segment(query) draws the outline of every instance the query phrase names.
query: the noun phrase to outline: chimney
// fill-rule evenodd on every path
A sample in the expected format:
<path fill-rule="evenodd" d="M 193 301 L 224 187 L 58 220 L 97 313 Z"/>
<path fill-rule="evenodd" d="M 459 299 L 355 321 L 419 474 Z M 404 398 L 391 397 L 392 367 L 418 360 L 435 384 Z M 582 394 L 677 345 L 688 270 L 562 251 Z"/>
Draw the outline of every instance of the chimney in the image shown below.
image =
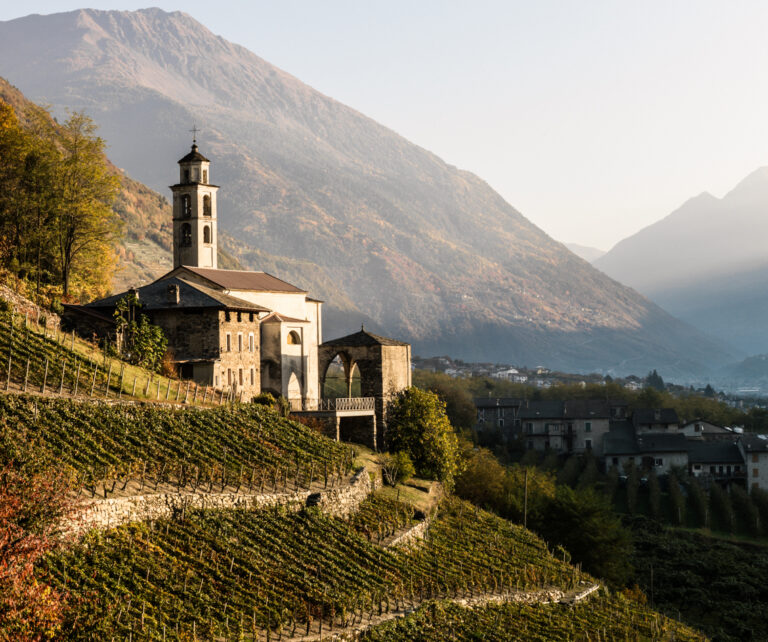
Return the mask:
<path fill-rule="evenodd" d="M 180 292 L 178 284 L 169 284 L 167 287 L 167 302 L 173 304 L 179 304 L 180 300 Z"/>

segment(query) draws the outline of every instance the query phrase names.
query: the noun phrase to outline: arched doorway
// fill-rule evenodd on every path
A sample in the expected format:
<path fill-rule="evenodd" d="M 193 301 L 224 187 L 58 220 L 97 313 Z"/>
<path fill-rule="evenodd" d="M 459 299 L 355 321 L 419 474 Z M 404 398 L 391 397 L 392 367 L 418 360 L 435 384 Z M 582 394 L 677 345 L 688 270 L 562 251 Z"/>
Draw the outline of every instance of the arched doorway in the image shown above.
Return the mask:
<path fill-rule="evenodd" d="M 301 401 L 303 397 L 301 384 L 295 372 L 291 372 L 288 383 L 287 392 L 288 399 L 292 406 L 297 403 L 301 408 Z"/>

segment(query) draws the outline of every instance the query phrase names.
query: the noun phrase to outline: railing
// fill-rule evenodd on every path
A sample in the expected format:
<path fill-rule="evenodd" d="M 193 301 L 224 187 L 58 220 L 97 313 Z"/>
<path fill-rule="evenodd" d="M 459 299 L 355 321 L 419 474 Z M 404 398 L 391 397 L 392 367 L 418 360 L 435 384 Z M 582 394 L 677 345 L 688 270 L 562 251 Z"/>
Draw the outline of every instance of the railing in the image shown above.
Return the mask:
<path fill-rule="evenodd" d="M 375 398 L 371 397 L 352 397 L 348 398 L 324 399 L 317 400 L 311 399 L 302 400 L 298 399 L 290 400 L 291 411 L 297 412 L 306 411 L 364 411 L 375 410 Z"/>

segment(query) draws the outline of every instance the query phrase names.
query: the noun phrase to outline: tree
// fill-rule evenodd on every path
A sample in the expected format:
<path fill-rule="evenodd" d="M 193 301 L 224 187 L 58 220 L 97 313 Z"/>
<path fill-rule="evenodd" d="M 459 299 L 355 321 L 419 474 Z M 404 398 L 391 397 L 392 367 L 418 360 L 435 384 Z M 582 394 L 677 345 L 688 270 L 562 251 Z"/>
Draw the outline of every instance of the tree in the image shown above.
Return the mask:
<path fill-rule="evenodd" d="M 36 577 L 35 564 L 40 558 L 54 548 L 56 527 L 68 504 L 66 487 L 59 478 L 53 480 L 6 465 L 0 472 L 0 641 L 35 641 L 54 637 L 63 619 L 64 596 Z"/>
<path fill-rule="evenodd" d="M 661 493 L 659 480 L 655 470 L 651 470 L 648 476 L 649 507 L 651 517 L 657 521 L 661 519 Z"/>
<path fill-rule="evenodd" d="M 555 498 L 549 505 L 542 522 L 534 527 L 549 542 L 563 546 L 570 552 L 574 561 L 583 563 L 585 569 L 616 586 L 624 586 L 631 572 L 629 560 L 632 550 L 630 533 L 621 525 L 620 520 L 613 512 L 605 497 L 591 489 L 575 490 L 563 485 L 557 487 Z"/>
<path fill-rule="evenodd" d="M 57 175 L 58 186 L 55 233 L 59 267 L 65 297 L 69 294 L 72 278 L 78 269 L 84 269 L 95 262 L 99 264 L 113 256 L 112 248 L 120 230 L 112 206 L 119 184 L 117 177 L 110 174 L 104 158 L 104 141 L 95 134 L 97 125 L 81 111 L 72 114 L 63 126 L 61 132 L 61 150 L 62 156 Z M 102 269 L 105 279 L 110 277 L 108 270 Z"/>
<path fill-rule="evenodd" d="M 407 453 L 401 451 L 394 454 L 385 454 L 381 456 L 382 472 L 386 483 L 391 486 L 407 482 L 415 473 L 415 469 L 411 460 Z"/>
<path fill-rule="evenodd" d="M 435 393 L 412 387 L 400 392 L 388 407 L 386 439 L 389 452 L 404 452 L 409 455 L 419 476 L 439 480 L 450 490 L 453 486 L 456 475 L 460 472 L 460 459 L 458 449 L 458 439 L 446 415 L 445 405 Z"/>
<path fill-rule="evenodd" d="M 656 369 L 651 372 L 649 372 L 645 379 L 645 385 L 650 388 L 660 391 L 665 391 L 665 385 L 662 377 L 658 373 Z"/>
<path fill-rule="evenodd" d="M 141 306 L 136 296 L 132 293 L 124 296 L 117 302 L 114 317 L 118 334 L 123 339 L 119 341 L 121 356 L 129 362 L 156 372 L 161 370 L 163 358 L 167 350 L 168 340 L 163 331 L 159 326 L 151 324 L 147 316 L 140 313 Z M 138 313 L 139 318 L 138 323 L 135 319 Z"/>

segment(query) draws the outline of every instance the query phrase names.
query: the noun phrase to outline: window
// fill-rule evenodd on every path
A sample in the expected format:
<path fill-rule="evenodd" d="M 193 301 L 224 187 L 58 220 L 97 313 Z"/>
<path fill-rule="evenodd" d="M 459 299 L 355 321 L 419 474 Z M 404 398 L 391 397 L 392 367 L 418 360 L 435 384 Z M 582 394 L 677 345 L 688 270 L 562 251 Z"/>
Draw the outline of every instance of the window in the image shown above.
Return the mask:
<path fill-rule="evenodd" d="M 716 467 L 714 466 L 710 466 L 710 474 L 714 475 L 716 471 Z"/>
<path fill-rule="evenodd" d="M 752 455 L 752 462 L 754 463 L 758 463 L 759 459 L 758 458 L 758 454 L 754 453 Z"/>
<path fill-rule="evenodd" d="M 242 333 L 238 333 L 237 337 L 238 339 L 238 351 L 241 352 L 243 351 L 243 338 Z"/>
<path fill-rule="evenodd" d="M 527 432 L 528 434 L 532 434 L 533 432 L 533 423 L 531 422 L 527 422 L 526 427 Z"/>
<path fill-rule="evenodd" d="M 501 429 L 504 425 L 504 420 L 503 418 L 499 418 L 498 423 L 498 425 Z"/>
<path fill-rule="evenodd" d="M 255 371 L 253 367 L 251 367 L 250 370 L 250 382 L 251 386 L 254 386 L 255 384 Z"/>
<path fill-rule="evenodd" d="M 734 471 L 735 473 L 739 473 L 740 471 L 740 465 L 735 465 L 734 467 Z"/>
<path fill-rule="evenodd" d="M 702 424 L 697 423 L 694 427 L 695 432 L 701 432 L 703 428 Z"/>
<path fill-rule="evenodd" d="M 228 322 L 231 320 L 231 315 L 229 311 L 225 311 L 225 321 Z"/>
<path fill-rule="evenodd" d="M 231 351 L 231 337 L 230 333 L 227 333 L 226 336 L 226 351 L 229 352 Z"/>
<path fill-rule="evenodd" d="M 237 317 L 237 322 L 241 322 L 242 320 L 242 313 L 238 311 L 237 314 L 236 319 Z"/>
<path fill-rule="evenodd" d="M 759 469 L 755 468 L 753 470 L 753 477 L 758 477 L 759 475 Z"/>
<path fill-rule="evenodd" d="M 217 373 L 214 377 L 214 386 L 218 386 L 219 384 L 219 378 Z"/>
<path fill-rule="evenodd" d="M 231 385 L 232 383 L 232 372 L 230 368 L 228 368 L 227 371 L 227 381 L 228 385 Z"/>
<path fill-rule="evenodd" d="M 211 196 L 207 193 L 203 198 L 203 215 L 211 217 Z"/>
<path fill-rule="evenodd" d="M 591 450 L 592 448 L 592 439 L 586 439 L 585 442 L 585 447 L 587 450 Z"/>
<path fill-rule="evenodd" d="M 663 465 L 663 459 L 661 458 L 658 458 L 654 459 L 654 465 L 658 467 L 664 466 Z"/>
<path fill-rule="evenodd" d="M 211 243 L 211 233 L 210 226 L 206 225 L 203 229 L 203 241 L 206 245 Z"/>
<path fill-rule="evenodd" d="M 249 333 L 249 352 L 254 352 L 254 337 L 253 333 Z"/>
<path fill-rule="evenodd" d="M 189 169 L 185 169 L 183 173 L 185 183 L 189 183 L 190 179 L 190 173 Z"/>
<path fill-rule="evenodd" d="M 192 232 L 191 225 L 187 223 L 183 223 L 181 227 L 181 247 L 191 247 L 192 243 Z"/>
<path fill-rule="evenodd" d="M 243 375 L 243 370 L 244 369 L 240 368 L 238 370 L 239 381 L 239 385 L 242 386 L 244 382 Z"/>
<path fill-rule="evenodd" d="M 702 470 L 701 469 L 701 465 L 700 464 L 697 464 L 693 465 L 693 470 L 698 471 Z"/>
<path fill-rule="evenodd" d="M 720 473 L 718 474 L 723 474 L 724 470 L 724 468 L 721 464 L 718 468 L 719 468 L 718 472 Z"/>
<path fill-rule="evenodd" d="M 252 312 L 250 313 L 249 314 L 249 321 L 252 322 L 254 321 L 254 313 Z"/>
<path fill-rule="evenodd" d="M 208 172 L 207 170 L 203 170 L 203 178 L 202 182 L 206 184 L 208 183 Z"/>
<path fill-rule="evenodd" d="M 287 343 L 290 345 L 301 345 L 301 339 L 297 331 L 290 331 L 287 337 Z"/>
<path fill-rule="evenodd" d="M 192 209 L 192 205 L 191 196 L 188 194 L 184 194 L 182 197 L 182 217 L 187 218 L 191 216 Z"/>
<path fill-rule="evenodd" d="M 585 432 L 591 432 L 592 426 L 591 422 L 586 422 L 585 425 Z"/>

